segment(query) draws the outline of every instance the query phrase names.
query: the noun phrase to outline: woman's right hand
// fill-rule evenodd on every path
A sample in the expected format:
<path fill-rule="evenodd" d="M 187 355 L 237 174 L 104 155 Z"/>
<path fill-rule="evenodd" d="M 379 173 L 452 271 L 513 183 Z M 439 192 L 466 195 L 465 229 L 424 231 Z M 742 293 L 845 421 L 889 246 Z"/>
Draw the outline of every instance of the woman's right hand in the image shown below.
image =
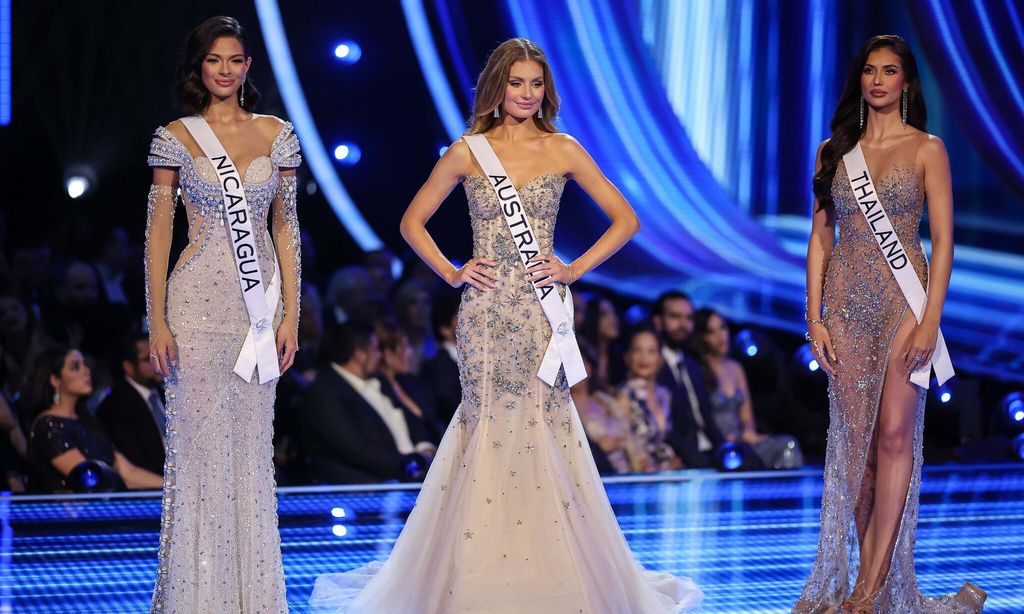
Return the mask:
<path fill-rule="evenodd" d="M 827 328 L 822 323 L 811 323 L 809 326 L 809 333 L 811 348 L 816 360 L 821 368 L 825 370 L 830 376 L 836 376 L 836 366 L 838 362 Z"/>
<path fill-rule="evenodd" d="M 150 330 L 150 360 L 155 372 L 165 378 L 170 378 L 173 371 L 177 366 L 178 354 L 176 343 L 173 335 L 167 326 L 159 326 Z"/>
<path fill-rule="evenodd" d="M 495 288 L 496 284 L 497 278 L 491 271 L 495 264 L 493 260 L 485 258 L 478 258 L 474 257 L 467 262 L 463 267 L 455 270 L 449 282 L 452 287 L 458 288 L 467 283 L 477 289 L 482 291 Z"/>

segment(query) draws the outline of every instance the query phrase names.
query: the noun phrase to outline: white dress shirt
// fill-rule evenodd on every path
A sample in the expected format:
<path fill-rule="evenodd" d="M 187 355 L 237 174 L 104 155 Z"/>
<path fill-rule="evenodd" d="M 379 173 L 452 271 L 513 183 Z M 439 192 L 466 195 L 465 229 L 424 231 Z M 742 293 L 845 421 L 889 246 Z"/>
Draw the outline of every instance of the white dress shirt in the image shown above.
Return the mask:
<path fill-rule="evenodd" d="M 382 419 L 392 435 L 397 449 L 402 454 L 418 452 L 432 456 L 437 448 L 429 442 L 420 442 L 415 445 L 412 443 L 409 428 L 402 410 L 394 405 L 391 399 L 381 391 L 380 381 L 375 378 L 363 379 L 351 373 L 336 363 L 331 363 L 332 368 L 355 389 L 358 394 L 367 402 Z"/>
<path fill-rule="evenodd" d="M 684 387 L 688 396 L 692 413 L 698 427 L 697 433 L 698 451 L 703 452 L 714 450 L 713 444 L 705 433 L 706 424 L 700 409 L 699 402 L 694 385 L 684 364 L 681 364 L 684 358 L 684 354 L 667 346 L 662 346 L 663 356 L 670 368 L 676 382 Z"/>

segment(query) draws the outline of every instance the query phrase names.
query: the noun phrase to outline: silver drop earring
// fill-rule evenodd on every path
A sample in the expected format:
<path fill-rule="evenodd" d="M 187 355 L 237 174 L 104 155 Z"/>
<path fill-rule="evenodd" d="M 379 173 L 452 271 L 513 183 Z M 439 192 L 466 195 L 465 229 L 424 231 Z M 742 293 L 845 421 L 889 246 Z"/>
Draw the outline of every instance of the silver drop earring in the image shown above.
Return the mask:
<path fill-rule="evenodd" d="M 55 406 L 60 404 L 60 396 L 59 391 L 55 391 L 53 398 L 53 401 Z"/>
<path fill-rule="evenodd" d="M 500 105 L 494 108 L 493 113 L 493 117 L 496 118 L 500 118 L 500 110 L 499 112 Z"/>
<path fill-rule="evenodd" d="M 864 127 L 864 114 L 865 110 L 864 108 L 865 102 L 863 98 L 861 98 L 859 104 L 859 127 L 862 131 Z"/>
<path fill-rule="evenodd" d="M 542 106 L 540 106 L 538 110 L 537 117 L 539 119 L 543 119 L 544 115 Z"/>
<path fill-rule="evenodd" d="M 240 88 L 239 105 L 244 108 L 245 101 L 244 96 L 244 89 L 246 81 L 246 78 L 244 77 Z"/>
<path fill-rule="evenodd" d="M 908 109 L 908 93 L 905 89 L 901 94 L 902 120 L 902 124 L 904 127 L 907 125 Z"/>

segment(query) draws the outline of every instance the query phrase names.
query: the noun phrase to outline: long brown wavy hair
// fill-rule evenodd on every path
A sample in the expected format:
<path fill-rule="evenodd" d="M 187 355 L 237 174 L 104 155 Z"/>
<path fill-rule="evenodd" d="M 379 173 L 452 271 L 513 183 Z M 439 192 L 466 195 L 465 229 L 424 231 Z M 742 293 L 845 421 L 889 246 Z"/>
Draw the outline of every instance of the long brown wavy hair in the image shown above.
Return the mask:
<path fill-rule="evenodd" d="M 216 16 L 208 19 L 190 31 L 186 38 L 180 62 L 176 72 L 175 97 L 180 108 L 187 114 L 200 114 L 210 105 L 211 95 L 202 80 L 202 62 L 218 38 L 225 37 L 235 38 L 239 41 L 247 58 L 252 57 L 244 28 L 238 20 L 227 16 Z M 247 76 L 238 92 L 240 105 L 243 110 L 253 112 L 261 96 L 251 78 Z M 241 104 L 241 94 L 244 90 L 245 105 Z"/>
<path fill-rule="evenodd" d="M 538 128 L 549 133 L 557 132 L 554 124 L 560 104 L 552 73 L 545 54 L 536 44 L 526 38 L 513 38 L 502 43 L 491 53 L 485 66 L 478 77 L 472 115 L 468 123 L 470 127 L 467 134 L 485 133 L 502 121 L 502 117 L 493 117 L 493 111 L 497 106 L 500 110 L 500 116 L 505 114 L 501 108 L 511 67 L 516 61 L 535 61 L 542 67 L 545 90 L 545 94 L 541 106 L 543 117 L 539 119 L 535 114 L 533 119 Z"/>
<path fill-rule="evenodd" d="M 844 88 L 830 124 L 832 136 L 821 152 L 821 165 L 812 182 L 813 191 L 819 203 L 819 209 L 828 210 L 832 209 L 831 187 L 840 159 L 855 146 L 867 129 L 860 126 L 859 107 L 863 98 L 860 82 L 861 76 L 869 54 L 877 49 L 890 48 L 900 58 L 908 87 L 908 104 L 907 123 L 922 131 L 926 131 L 927 113 L 915 57 L 906 41 L 897 35 L 880 35 L 871 38 L 864 44 L 850 66 Z"/>

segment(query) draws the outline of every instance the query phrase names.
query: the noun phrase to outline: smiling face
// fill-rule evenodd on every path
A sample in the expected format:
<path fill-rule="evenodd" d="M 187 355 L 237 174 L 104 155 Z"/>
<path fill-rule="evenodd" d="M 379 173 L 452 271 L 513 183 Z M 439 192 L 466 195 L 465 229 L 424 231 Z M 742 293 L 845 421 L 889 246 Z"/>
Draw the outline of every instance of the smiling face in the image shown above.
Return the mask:
<path fill-rule="evenodd" d="M 861 92 L 865 100 L 875 109 L 882 109 L 894 104 L 899 104 L 903 90 L 907 90 L 909 86 L 901 59 L 890 47 L 883 47 L 870 52 L 861 74 Z"/>
<path fill-rule="evenodd" d="M 202 82 L 211 95 L 222 100 L 235 96 L 243 81 L 251 63 L 251 58 L 246 58 L 243 46 L 238 39 L 231 37 L 218 37 L 208 51 L 202 62 Z"/>
<path fill-rule="evenodd" d="M 505 114 L 519 120 L 524 120 L 537 113 L 544 99 L 545 87 L 543 67 L 536 61 L 516 61 L 511 66 L 502 104 Z"/>
<path fill-rule="evenodd" d="M 658 336 L 652 331 L 642 331 L 632 337 L 625 359 L 626 365 L 632 377 L 653 380 L 662 364 L 662 356 L 660 350 Z"/>

